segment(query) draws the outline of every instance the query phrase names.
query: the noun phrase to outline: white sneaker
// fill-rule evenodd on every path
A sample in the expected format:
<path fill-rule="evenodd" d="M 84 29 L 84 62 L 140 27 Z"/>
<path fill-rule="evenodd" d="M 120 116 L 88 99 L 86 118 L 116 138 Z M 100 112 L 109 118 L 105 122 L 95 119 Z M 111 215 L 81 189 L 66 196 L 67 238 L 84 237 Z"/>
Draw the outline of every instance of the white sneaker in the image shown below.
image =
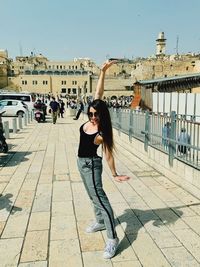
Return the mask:
<path fill-rule="evenodd" d="M 119 243 L 119 239 L 117 238 L 113 239 L 108 239 L 108 241 L 107 241 L 103 256 L 103 258 L 108 259 L 112 258 L 116 253 Z"/>
<path fill-rule="evenodd" d="M 98 231 L 105 230 L 106 229 L 104 224 L 101 224 L 97 222 L 93 222 L 91 225 L 86 228 L 86 232 L 89 233 L 93 233 Z"/>

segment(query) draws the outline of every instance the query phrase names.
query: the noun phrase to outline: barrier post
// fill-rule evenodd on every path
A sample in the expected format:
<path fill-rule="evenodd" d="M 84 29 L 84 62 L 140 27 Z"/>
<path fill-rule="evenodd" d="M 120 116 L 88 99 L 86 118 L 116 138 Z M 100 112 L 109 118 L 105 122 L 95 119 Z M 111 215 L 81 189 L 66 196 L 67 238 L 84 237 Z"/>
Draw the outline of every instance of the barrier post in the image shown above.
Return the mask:
<path fill-rule="evenodd" d="M 145 113 L 145 132 L 144 147 L 145 151 L 149 150 L 148 149 L 149 135 L 149 113 L 147 110 Z"/>
<path fill-rule="evenodd" d="M 12 119 L 13 133 L 17 133 L 17 122 L 16 118 L 14 118 Z"/>
<path fill-rule="evenodd" d="M 3 124 L 5 136 L 5 138 L 9 138 L 10 137 L 9 130 L 9 122 L 8 121 L 4 121 Z"/>
<path fill-rule="evenodd" d="M 22 123 L 22 116 L 20 115 L 19 114 L 18 119 L 19 129 L 22 129 L 23 128 Z"/>

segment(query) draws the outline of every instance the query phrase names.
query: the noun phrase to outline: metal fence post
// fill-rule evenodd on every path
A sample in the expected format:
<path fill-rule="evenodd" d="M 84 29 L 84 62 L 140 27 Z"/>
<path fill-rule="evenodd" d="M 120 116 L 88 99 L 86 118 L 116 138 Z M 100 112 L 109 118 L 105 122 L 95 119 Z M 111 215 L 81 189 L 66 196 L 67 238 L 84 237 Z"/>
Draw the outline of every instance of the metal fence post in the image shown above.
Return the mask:
<path fill-rule="evenodd" d="M 145 132 L 144 147 L 145 151 L 149 150 L 148 149 L 149 135 L 149 128 L 150 122 L 149 124 L 150 118 L 149 113 L 147 110 L 145 113 Z"/>
<path fill-rule="evenodd" d="M 171 117 L 171 126 L 169 136 L 169 162 L 170 166 L 173 166 L 173 162 L 174 156 L 176 152 L 176 112 L 174 111 L 172 111 L 170 115 Z"/>
<path fill-rule="evenodd" d="M 133 127 L 133 111 L 131 108 L 129 118 L 129 141 L 131 142 L 132 141 Z"/>
<path fill-rule="evenodd" d="M 116 110 L 116 111 L 118 115 L 117 114 L 118 120 L 118 133 L 120 136 L 121 130 L 121 126 L 122 114 L 121 110 L 119 111 L 120 110 Z"/>

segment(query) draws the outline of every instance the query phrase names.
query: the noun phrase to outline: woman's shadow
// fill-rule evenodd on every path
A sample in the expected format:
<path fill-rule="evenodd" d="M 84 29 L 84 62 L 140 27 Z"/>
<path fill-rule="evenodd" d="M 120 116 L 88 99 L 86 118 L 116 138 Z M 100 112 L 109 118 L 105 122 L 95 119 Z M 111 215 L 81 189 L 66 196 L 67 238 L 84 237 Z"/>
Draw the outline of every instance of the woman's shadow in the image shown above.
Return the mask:
<path fill-rule="evenodd" d="M 144 227 L 145 224 L 151 221 L 152 221 L 154 226 L 157 227 L 168 226 L 166 225 L 174 224 L 183 214 L 183 212 L 179 209 L 186 207 L 188 207 L 188 205 L 184 205 L 186 206 L 179 206 L 171 208 L 170 207 L 159 209 L 148 210 L 130 209 L 126 209 L 123 214 L 117 217 L 116 220 L 116 226 L 119 224 L 126 223 L 125 229 L 124 230 L 125 234 L 119 245 L 117 252 L 117 254 L 128 248 L 137 238 L 138 233 L 140 229 Z M 191 204 L 194 205 L 199 205 L 199 203 L 197 204 Z"/>
<path fill-rule="evenodd" d="M 0 194 L 0 210 L 7 209 L 5 210 L 11 213 L 9 214 L 14 214 L 18 211 L 22 211 L 22 208 L 14 206 L 12 203 L 13 202 L 9 199 L 12 198 L 13 195 L 9 193 L 8 193 L 4 195 Z"/>

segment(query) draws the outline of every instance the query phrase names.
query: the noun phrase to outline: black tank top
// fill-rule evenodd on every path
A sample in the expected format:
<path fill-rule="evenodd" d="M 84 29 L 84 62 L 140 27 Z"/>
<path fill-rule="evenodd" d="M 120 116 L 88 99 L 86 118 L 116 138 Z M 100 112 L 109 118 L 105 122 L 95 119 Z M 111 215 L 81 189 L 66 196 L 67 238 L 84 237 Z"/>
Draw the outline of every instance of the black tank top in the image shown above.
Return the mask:
<path fill-rule="evenodd" d="M 88 134 L 84 132 L 83 128 L 84 124 L 80 127 L 80 140 L 78 152 L 78 157 L 93 157 L 97 156 L 97 148 L 100 146 L 95 144 L 94 145 L 94 140 L 98 132 L 97 132 L 93 134 Z"/>

